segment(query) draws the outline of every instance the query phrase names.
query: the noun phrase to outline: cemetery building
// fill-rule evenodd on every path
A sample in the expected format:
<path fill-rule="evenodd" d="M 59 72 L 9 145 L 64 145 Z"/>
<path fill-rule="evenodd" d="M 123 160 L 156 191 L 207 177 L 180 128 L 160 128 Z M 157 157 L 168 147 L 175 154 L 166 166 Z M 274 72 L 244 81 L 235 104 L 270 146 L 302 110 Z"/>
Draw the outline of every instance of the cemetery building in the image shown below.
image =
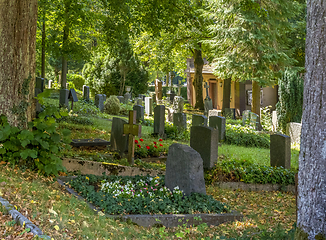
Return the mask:
<path fill-rule="evenodd" d="M 237 82 L 231 81 L 230 108 L 236 109 L 236 112 L 241 114 L 245 110 L 251 110 L 252 89 L 251 81 Z M 203 83 L 207 82 L 209 87 L 208 92 L 209 96 L 212 100 L 213 109 L 222 110 L 223 94 L 223 90 L 224 80 L 219 78 L 213 74 L 213 68 L 209 65 L 208 61 L 204 58 L 204 65 L 202 74 L 203 76 Z M 195 70 L 194 65 L 194 58 L 187 58 L 187 69 L 184 71 L 187 75 L 187 99 L 192 106 L 195 106 L 196 99 L 193 83 Z M 278 91 L 277 86 L 270 86 L 261 88 L 261 107 L 265 107 L 271 105 L 273 111 L 277 102 L 278 96 Z M 203 99 L 207 98 L 206 97 L 206 90 L 203 86 Z"/>

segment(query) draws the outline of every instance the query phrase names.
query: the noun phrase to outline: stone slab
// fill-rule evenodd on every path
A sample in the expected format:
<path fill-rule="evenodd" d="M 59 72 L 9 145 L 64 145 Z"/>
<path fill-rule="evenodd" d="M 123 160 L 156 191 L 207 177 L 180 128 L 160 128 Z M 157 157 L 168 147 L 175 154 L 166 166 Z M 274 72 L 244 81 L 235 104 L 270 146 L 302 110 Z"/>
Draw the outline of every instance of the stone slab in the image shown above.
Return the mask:
<path fill-rule="evenodd" d="M 226 136 L 226 118 L 219 116 L 210 116 L 209 119 L 209 127 L 211 127 L 215 129 L 218 129 L 219 133 L 219 141 L 224 141 Z"/>
<path fill-rule="evenodd" d="M 291 168 L 291 140 L 289 136 L 282 134 L 271 134 L 270 137 L 270 162 L 271 166 L 282 167 L 289 169 Z"/>
<path fill-rule="evenodd" d="M 199 115 L 195 114 L 193 115 L 192 116 L 192 126 L 207 126 L 208 122 L 208 118 L 206 116 L 202 115 Z"/>

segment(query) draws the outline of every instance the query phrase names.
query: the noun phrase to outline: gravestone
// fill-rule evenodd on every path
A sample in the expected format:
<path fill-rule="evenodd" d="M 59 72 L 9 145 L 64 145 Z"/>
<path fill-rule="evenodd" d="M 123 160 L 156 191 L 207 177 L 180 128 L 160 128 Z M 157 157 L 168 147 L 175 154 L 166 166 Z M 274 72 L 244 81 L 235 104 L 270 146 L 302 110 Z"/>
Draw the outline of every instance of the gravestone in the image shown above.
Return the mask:
<path fill-rule="evenodd" d="M 219 135 L 218 137 L 219 141 L 223 141 L 225 140 L 226 130 L 225 131 L 226 125 L 226 118 L 219 116 L 210 116 L 209 119 L 209 127 L 211 127 L 215 129 L 218 129 Z"/>
<path fill-rule="evenodd" d="M 184 105 L 184 101 L 183 97 L 179 96 L 175 96 L 173 102 L 173 112 L 176 113 L 182 113 L 183 111 Z"/>
<path fill-rule="evenodd" d="M 174 102 L 175 97 L 177 96 L 173 90 L 172 90 L 170 94 L 170 103 L 173 104 Z M 179 95 L 178 97 L 180 97 Z M 182 97 L 181 96 L 181 98 L 182 98 Z"/>
<path fill-rule="evenodd" d="M 40 103 L 39 103 L 37 99 L 36 103 L 35 108 L 37 114 L 41 112 L 42 111 L 42 107 Z M 36 88 L 35 89 L 35 98 L 38 94 L 42 93 L 40 89 Z"/>
<path fill-rule="evenodd" d="M 212 99 L 208 98 L 210 99 L 205 99 L 204 102 L 204 114 L 207 115 L 208 115 L 210 110 L 213 110 Z"/>
<path fill-rule="evenodd" d="M 102 94 L 103 98 L 103 99 L 104 104 L 107 98 L 106 94 Z"/>
<path fill-rule="evenodd" d="M 134 105 L 142 105 L 143 103 L 143 102 L 142 98 L 135 98 L 134 103 Z"/>
<path fill-rule="evenodd" d="M 165 106 L 163 105 L 157 105 L 154 109 L 154 133 L 157 134 L 162 137 L 165 135 Z"/>
<path fill-rule="evenodd" d="M 250 123 L 250 112 L 252 111 L 248 110 L 244 110 L 242 114 L 242 123 L 244 127 L 245 125 Z"/>
<path fill-rule="evenodd" d="M 227 118 L 232 119 L 236 119 L 235 110 L 234 108 L 225 108 L 224 113 L 224 117 Z"/>
<path fill-rule="evenodd" d="M 98 94 L 96 95 L 95 96 L 95 106 L 100 109 L 101 112 L 103 112 L 104 108 L 104 96 L 102 94 Z"/>
<path fill-rule="evenodd" d="M 272 131 L 275 132 L 276 132 L 278 128 L 278 124 L 277 111 L 272 111 Z"/>
<path fill-rule="evenodd" d="M 286 135 L 288 135 L 289 136 L 291 140 L 291 144 L 295 143 L 300 144 L 301 131 L 302 125 L 301 123 L 289 122 L 291 123 L 287 123 L 286 128 Z"/>
<path fill-rule="evenodd" d="M 73 103 L 78 101 L 78 99 L 75 89 L 70 89 L 69 93 L 68 98 L 71 102 L 71 110 L 73 110 Z"/>
<path fill-rule="evenodd" d="M 250 125 L 255 128 L 256 131 L 262 131 L 263 129 L 260 122 L 260 118 L 259 115 L 255 114 L 257 113 L 250 112 Z"/>
<path fill-rule="evenodd" d="M 165 186 L 172 191 L 175 187 L 179 187 L 180 191 L 181 189 L 185 195 L 188 196 L 192 193 L 197 193 L 206 194 L 203 166 L 203 161 L 199 153 L 189 146 L 176 143 L 175 143 L 170 146 L 166 163 Z"/>
<path fill-rule="evenodd" d="M 173 112 L 174 112 L 172 108 L 167 108 L 168 113 L 167 114 L 167 121 L 169 122 L 173 122 Z"/>
<path fill-rule="evenodd" d="M 133 108 L 134 111 L 136 111 L 136 123 L 139 123 L 140 121 L 144 121 L 144 107 L 140 105 L 134 105 Z"/>
<path fill-rule="evenodd" d="M 153 111 L 153 102 L 151 97 L 145 97 L 145 113 L 149 116 L 151 116 Z"/>
<path fill-rule="evenodd" d="M 200 154 L 203 160 L 203 165 L 204 169 L 210 169 L 214 166 L 217 161 L 218 157 L 218 129 L 215 129 L 210 127 L 204 126 L 193 126 L 191 127 L 190 138 L 190 146 Z"/>
<path fill-rule="evenodd" d="M 131 94 L 128 92 L 124 94 L 124 103 L 126 104 L 130 102 L 131 98 Z"/>
<path fill-rule="evenodd" d="M 120 156 L 123 157 L 124 155 L 128 150 L 128 136 L 124 136 L 123 133 L 124 128 L 124 124 L 128 124 L 126 123 L 128 122 L 120 118 L 113 117 L 112 123 L 111 134 L 110 143 L 110 147 L 111 151 L 115 151 L 119 152 Z"/>
<path fill-rule="evenodd" d="M 42 78 L 36 77 L 35 88 L 34 93 L 36 98 L 38 95 L 38 94 L 42 93 L 44 90 L 44 79 Z M 42 109 L 41 105 L 37 100 L 36 103 L 36 112 L 38 113 L 42 111 Z"/>
<path fill-rule="evenodd" d="M 70 108 L 69 107 L 69 97 L 68 99 L 69 94 L 69 90 L 67 89 L 60 89 L 59 103 L 60 107 Z"/>
<path fill-rule="evenodd" d="M 117 96 L 117 98 L 118 98 L 120 103 L 124 103 L 124 97 L 122 96 Z"/>
<path fill-rule="evenodd" d="M 52 88 L 53 80 L 49 80 L 48 83 L 48 89 L 51 89 Z"/>
<path fill-rule="evenodd" d="M 184 113 L 173 113 L 173 126 L 176 127 L 181 130 L 182 129 L 186 129 L 187 127 L 187 123 L 186 114 Z"/>
<path fill-rule="evenodd" d="M 212 109 L 214 110 L 209 110 L 208 113 L 208 117 L 213 116 L 222 116 L 222 111 L 220 110 Z"/>
<path fill-rule="evenodd" d="M 209 119 L 205 116 L 203 115 L 199 115 L 195 114 L 193 115 L 192 116 L 192 126 L 207 126 L 208 120 Z"/>
<path fill-rule="evenodd" d="M 270 162 L 271 166 L 281 167 L 281 166 L 287 169 L 290 169 L 291 165 L 291 140 L 289 136 L 282 134 L 271 134 L 270 137 Z"/>
<path fill-rule="evenodd" d="M 90 89 L 88 86 L 84 85 L 83 88 L 83 99 L 87 101 L 89 101 Z"/>

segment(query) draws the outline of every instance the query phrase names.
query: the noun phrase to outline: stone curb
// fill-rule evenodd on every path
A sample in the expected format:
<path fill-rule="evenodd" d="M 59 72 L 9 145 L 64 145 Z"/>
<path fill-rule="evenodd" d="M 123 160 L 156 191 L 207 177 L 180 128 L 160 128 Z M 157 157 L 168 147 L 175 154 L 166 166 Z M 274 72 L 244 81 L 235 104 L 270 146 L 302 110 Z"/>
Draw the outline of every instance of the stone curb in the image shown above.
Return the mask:
<path fill-rule="evenodd" d="M 13 205 L 12 205 L 6 200 L 1 197 L 0 198 L 0 202 L 5 208 L 16 222 L 23 226 L 25 225 L 25 229 L 28 228 L 30 229 L 30 232 L 34 234 L 34 236 L 36 235 L 44 239 L 51 239 L 51 237 L 43 234 L 43 232 L 27 218 L 21 214 L 21 213 L 16 210 L 15 209 Z"/>
<path fill-rule="evenodd" d="M 214 182 L 214 185 L 220 187 L 218 188 L 226 189 L 230 189 L 234 190 L 239 189 L 246 191 L 277 191 L 290 192 L 295 193 L 295 185 L 289 185 L 285 186 L 278 184 L 253 184 L 241 182 Z"/>
<path fill-rule="evenodd" d="M 238 220 L 239 222 L 244 216 L 240 214 L 234 211 L 235 212 L 223 214 L 178 214 L 156 215 L 114 215 L 104 214 L 108 217 L 118 220 L 126 221 L 130 220 L 140 226 L 147 227 L 151 227 L 156 225 L 160 226 L 162 225 L 166 227 L 175 227 L 186 224 L 187 227 L 195 225 L 199 225 L 203 223 L 207 223 L 209 227 L 211 225 L 216 226 L 225 222 Z M 67 186 L 64 181 L 69 179 L 69 177 L 58 177 L 57 182 L 64 187 L 67 191 L 75 196 L 79 199 L 84 201 L 88 204 L 90 208 L 97 212 L 101 212 L 100 210 L 90 203 L 88 202 L 76 192 L 72 189 Z"/>

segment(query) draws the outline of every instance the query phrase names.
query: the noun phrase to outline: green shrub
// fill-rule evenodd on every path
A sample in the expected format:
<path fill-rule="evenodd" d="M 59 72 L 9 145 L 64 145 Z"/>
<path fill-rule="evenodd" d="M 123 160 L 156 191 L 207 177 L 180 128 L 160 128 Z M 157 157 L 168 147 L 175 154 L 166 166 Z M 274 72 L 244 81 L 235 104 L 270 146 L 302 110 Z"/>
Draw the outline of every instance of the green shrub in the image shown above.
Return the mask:
<path fill-rule="evenodd" d="M 83 99 L 75 103 L 74 102 L 74 107 L 73 112 L 77 114 L 88 115 L 97 115 L 101 113 L 99 109 L 95 106 L 94 102 L 90 100 L 88 101 L 87 101 Z"/>
<path fill-rule="evenodd" d="M 120 102 L 118 98 L 116 96 L 112 95 L 111 95 L 104 104 L 104 112 L 108 114 L 117 115 L 119 114 L 120 108 Z"/>
<path fill-rule="evenodd" d="M 261 120 L 261 124 L 264 130 L 269 131 L 271 132 L 272 130 L 272 125 L 271 108 L 273 106 L 267 106 L 261 109 L 261 114 L 260 118 Z"/>
<path fill-rule="evenodd" d="M 252 128 L 248 126 L 226 124 L 226 134 L 225 143 L 230 144 L 249 147 L 256 147 L 269 148 L 270 146 L 270 135 L 265 133 L 256 131 Z"/>
<path fill-rule="evenodd" d="M 72 82 L 74 84 L 75 88 L 81 91 L 84 90 L 82 89 L 84 84 L 85 84 L 85 78 L 82 76 L 78 74 L 67 74 L 67 78 L 68 82 Z"/>
<path fill-rule="evenodd" d="M 168 138 L 174 140 L 181 140 L 185 141 L 190 140 L 190 131 L 188 129 L 180 130 L 176 127 L 174 127 L 172 123 L 166 123 L 165 126 L 165 133 L 167 137 Z"/>
<path fill-rule="evenodd" d="M 70 116 L 65 116 L 60 119 L 57 120 L 57 122 L 63 122 L 76 124 L 87 125 L 92 125 L 95 123 L 92 121 L 87 117 L 82 117 L 74 115 L 68 115 Z"/>
<path fill-rule="evenodd" d="M 276 167 L 264 166 L 253 163 L 249 161 L 244 160 L 232 159 L 225 159 L 217 162 L 215 167 L 211 170 L 205 173 L 205 178 L 207 182 L 211 183 L 217 181 L 219 178 L 219 176 L 223 176 L 225 178 L 230 181 L 241 181 L 247 183 L 253 183 L 264 184 L 268 183 L 286 185 L 295 183 L 295 177 L 296 171 L 282 168 L 284 167 Z"/>
<path fill-rule="evenodd" d="M 132 104 L 128 104 L 120 103 L 120 110 L 119 115 L 126 115 L 128 116 L 130 110 L 133 110 L 133 108 Z"/>

